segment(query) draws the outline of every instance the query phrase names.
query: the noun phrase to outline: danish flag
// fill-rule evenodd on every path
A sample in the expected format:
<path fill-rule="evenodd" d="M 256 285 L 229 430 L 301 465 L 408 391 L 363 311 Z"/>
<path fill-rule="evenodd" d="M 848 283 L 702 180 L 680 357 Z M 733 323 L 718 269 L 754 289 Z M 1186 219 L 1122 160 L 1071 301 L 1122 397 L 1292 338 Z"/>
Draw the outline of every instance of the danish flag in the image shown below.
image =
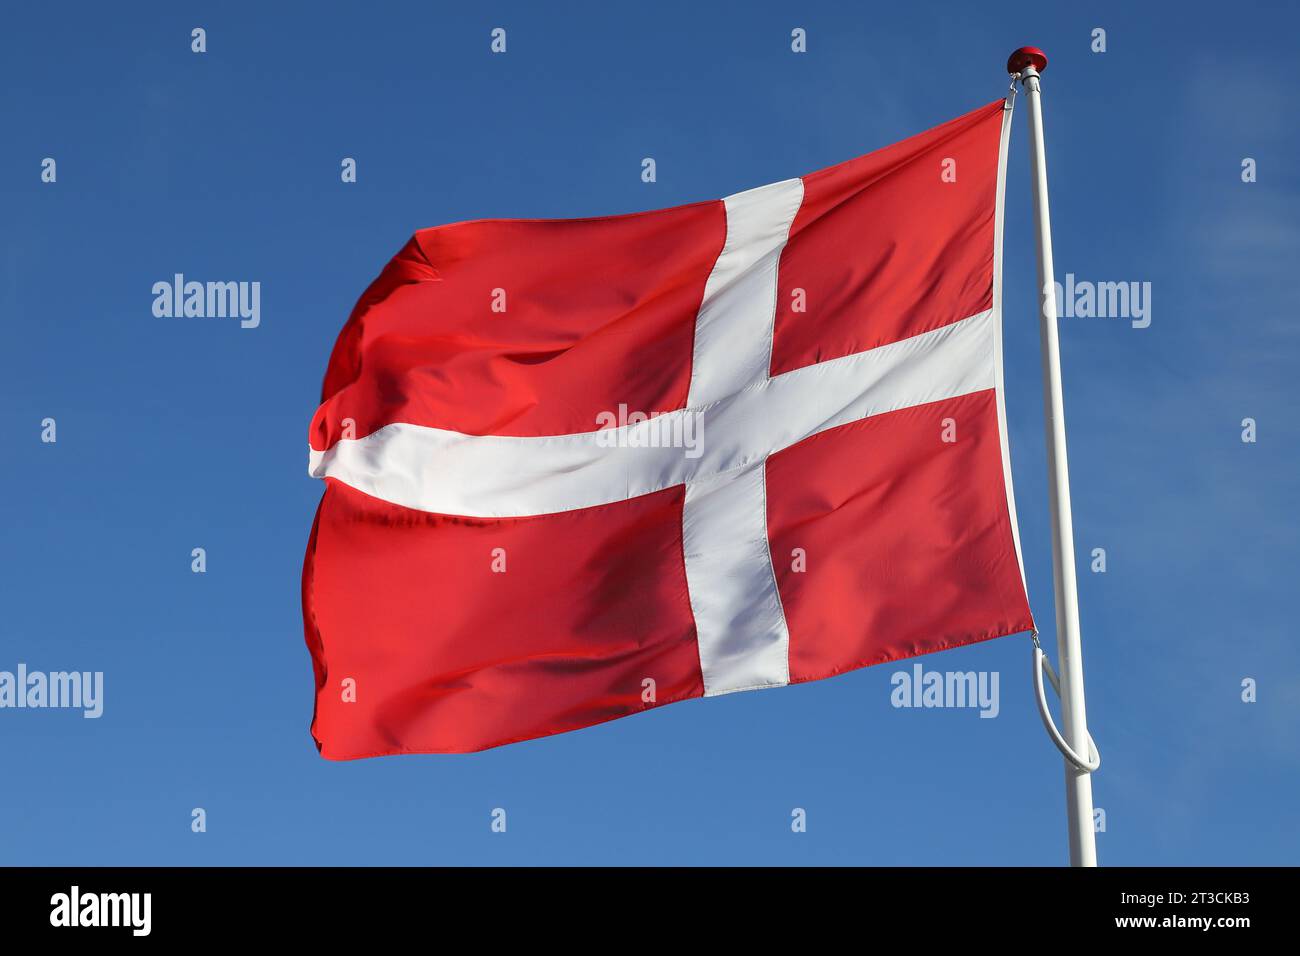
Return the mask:
<path fill-rule="evenodd" d="M 1011 486 L 1002 385 L 1001 326 L 1002 191 L 1010 113 L 1001 99 L 906 141 L 806 176 L 679 208 L 593 219 L 472 221 L 418 231 L 363 295 L 335 344 L 310 432 L 309 473 L 327 482 L 308 545 L 303 578 L 304 626 L 317 680 L 313 735 L 323 756 L 337 760 L 398 753 L 471 751 L 584 727 L 684 699 L 785 685 L 1031 629 Z"/>

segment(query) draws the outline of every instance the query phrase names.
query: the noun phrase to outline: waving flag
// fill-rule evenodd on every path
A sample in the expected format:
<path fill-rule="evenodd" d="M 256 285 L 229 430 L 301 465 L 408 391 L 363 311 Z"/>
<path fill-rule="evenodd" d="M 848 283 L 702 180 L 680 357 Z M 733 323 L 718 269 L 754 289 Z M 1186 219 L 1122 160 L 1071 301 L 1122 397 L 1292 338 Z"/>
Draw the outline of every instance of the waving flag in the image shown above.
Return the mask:
<path fill-rule="evenodd" d="M 310 474 L 327 480 L 304 562 L 304 624 L 317 678 L 313 734 L 324 757 L 343 759 L 408 752 L 467 752 L 587 726 L 683 699 L 784 685 L 1031 629 L 1011 492 L 1002 390 L 1000 319 L 1001 198 L 1009 114 L 1000 100 L 903 142 L 819 172 L 696 205 L 580 221 L 480 220 L 418 231 L 362 297 L 336 342 L 310 433 Z"/>

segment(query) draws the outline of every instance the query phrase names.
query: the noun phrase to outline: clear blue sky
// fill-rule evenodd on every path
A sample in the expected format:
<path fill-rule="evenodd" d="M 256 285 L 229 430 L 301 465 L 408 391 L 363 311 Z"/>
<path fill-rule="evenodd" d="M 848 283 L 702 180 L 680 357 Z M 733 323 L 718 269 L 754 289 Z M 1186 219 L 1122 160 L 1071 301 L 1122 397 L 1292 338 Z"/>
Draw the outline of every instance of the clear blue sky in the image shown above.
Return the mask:
<path fill-rule="evenodd" d="M 1298 16 L 1274 5 L 819 3 L 487 4 L 371 4 L 9 4 L 0 23 L 0 258 L 1 668 L 105 671 L 105 715 L 96 722 L 69 711 L 0 711 L 0 864 L 392 863 L 1051 864 L 1066 860 L 1061 762 L 1034 713 L 1027 637 L 1013 637 L 922 659 L 927 667 L 1001 672 L 1001 715 L 890 707 L 891 664 L 800 687 L 681 704 L 574 733 L 470 756 L 389 758 L 338 764 L 319 759 L 308 733 L 314 685 L 300 621 L 299 574 L 320 485 L 306 476 L 307 432 L 330 345 L 359 293 L 415 228 L 482 216 L 565 217 L 643 210 L 710 198 L 818 169 L 930 127 L 1003 94 L 1007 53 L 1032 42 L 1052 57 L 1044 85 L 1058 275 L 1153 283 L 1151 327 L 1104 319 L 1065 319 L 1063 347 L 1090 717 L 1105 762 L 1095 782 L 1102 864 L 1296 864 L 1300 845 L 1300 663 L 1295 624 L 1300 255 Z M 1012 135 L 1006 252 L 1006 365 L 1013 464 L 1032 603 L 1053 647 L 1051 578 L 1024 110 Z M 173 275 L 262 282 L 262 326 L 153 317 L 151 285 Z M 489 30 L 507 29 L 508 53 L 490 55 Z M 1108 573 L 1087 573 L 1092 548 L 1107 549 Z M 342 157 L 358 159 L 359 183 L 340 183 Z M 808 30 L 808 54 L 790 53 L 792 28 Z M 508 810 L 508 833 L 489 832 L 492 808 Z M 208 53 L 189 52 L 194 26 L 207 28 Z M 807 809 L 808 833 L 790 832 L 791 808 Z M 206 808 L 208 833 L 190 832 L 191 808 Z M 57 159 L 57 184 L 40 183 L 42 158 Z M 193 547 L 207 549 L 208 573 L 190 573 Z M 1258 680 L 1258 703 L 1240 702 L 1242 678 Z M 658 160 L 658 183 L 640 182 L 644 156 Z M 1242 158 L 1258 160 L 1258 183 L 1241 183 Z M 1239 440 L 1244 416 L 1258 420 L 1258 443 Z M 57 419 L 57 444 L 39 441 L 44 417 Z M 1092 28 L 1107 29 L 1107 53 L 1090 52 Z"/>

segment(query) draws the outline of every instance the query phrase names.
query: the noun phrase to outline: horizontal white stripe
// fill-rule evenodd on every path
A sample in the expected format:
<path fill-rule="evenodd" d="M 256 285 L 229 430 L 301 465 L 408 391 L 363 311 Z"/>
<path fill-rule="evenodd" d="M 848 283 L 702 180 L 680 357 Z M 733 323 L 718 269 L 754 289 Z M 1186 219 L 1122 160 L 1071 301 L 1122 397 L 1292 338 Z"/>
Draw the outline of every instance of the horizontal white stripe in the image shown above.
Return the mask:
<path fill-rule="evenodd" d="M 471 436 L 452 431 L 403 423 L 390 424 L 363 438 L 339 441 L 327 451 L 310 453 L 309 474 L 334 478 L 372 496 L 421 511 L 477 517 L 505 517 L 549 514 L 615 502 L 741 468 L 826 429 L 877 414 L 995 387 L 993 322 L 990 310 L 937 330 L 857 354 L 791 371 L 750 385 L 713 403 L 668 413 L 663 418 L 699 415 L 702 454 L 688 458 L 681 448 L 627 447 L 645 440 L 662 426 L 658 420 L 597 432 L 537 437 Z M 616 439 L 619 447 L 603 447 L 608 439 Z"/>

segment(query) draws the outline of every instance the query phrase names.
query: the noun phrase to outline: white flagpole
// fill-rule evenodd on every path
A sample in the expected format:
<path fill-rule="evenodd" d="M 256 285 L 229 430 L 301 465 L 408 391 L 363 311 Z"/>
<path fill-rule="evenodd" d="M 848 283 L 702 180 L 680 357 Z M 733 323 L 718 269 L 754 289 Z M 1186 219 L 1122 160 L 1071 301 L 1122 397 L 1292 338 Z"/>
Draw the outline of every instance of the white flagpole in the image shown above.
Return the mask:
<path fill-rule="evenodd" d="M 1051 239 L 1048 191 L 1040 93 L 1040 74 L 1048 62 L 1041 50 L 1027 46 L 1013 53 L 1008 63 L 1008 72 L 1018 75 L 1027 95 L 1040 291 L 1040 324 L 1053 548 L 1055 606 L 1064 738 L 1076 754 L 1088 754 L 1090 745 L 1087 728 L 1067 452 L 1060 365 L 1058 321 Z M 1071 866 L 1096 866 L 1091 776 L 1066 760 L 1065 773 Z"/>

